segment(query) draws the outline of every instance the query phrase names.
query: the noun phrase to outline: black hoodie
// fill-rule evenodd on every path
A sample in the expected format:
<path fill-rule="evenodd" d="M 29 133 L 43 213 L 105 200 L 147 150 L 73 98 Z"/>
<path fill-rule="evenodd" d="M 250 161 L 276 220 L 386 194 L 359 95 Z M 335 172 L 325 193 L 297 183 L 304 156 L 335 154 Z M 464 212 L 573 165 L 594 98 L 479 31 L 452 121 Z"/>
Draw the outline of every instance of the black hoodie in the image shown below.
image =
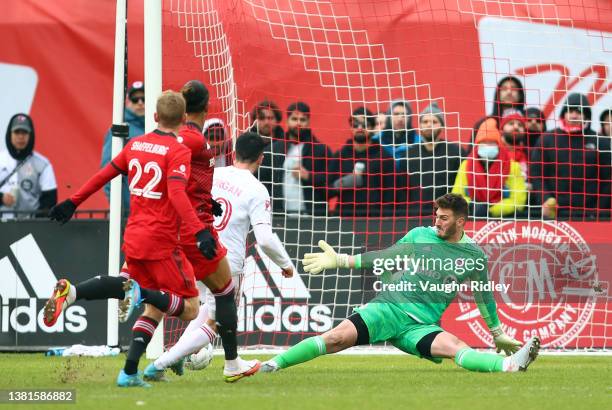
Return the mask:
<path fill-rule="evenodd" d="M 7 148 L 11 156 L 16 160 L 21 161 L 28 157 L 32 153 L 34 149 L 35 137 L 35 132 L 33 123 L 31 117 L 26 114 L 20 113 L 12 116 L 10 120 L 6 131 L 6 135 L 5 139 Z M 31 131 L 29 140 L 27 146 L 22 150 L 17 150 L 11 142 L 11 131 L 13 120 L 19 116 L 22 116 L 26 118 L 29 123 Z"/>
<path fill-rule="evenodd" d="M 34 153 L 35 137 L 35 131 L 33 122 L 30 116 L 26 114 L 20 113 L 12 116 L 8 124 L 6 132 L 6 145 L 10 156 L 19 162 L 22 162 Z M 19 116 L 25 117 L 26 120 L 31 130 L 28 143 L 24 149 L 18 150 L 14 147 L 11 141 L 12 127 L 14 119 Z M 35 216 L 40 217 L 46 217 L 48 209 L 49 209 L 57 203 L 57 188 L 45 191 L 41 191 L 38 200 L 38 209 L 31 209 Z M 0 206 L 2 203 L 2 195 L 0 192 Z"/>
<path fill-rule="evenodd" d="M 542 124 L 542 132 L 531 132 L 528 130 L 526 130 L 527 141 L 527 145 L 530 150 L 537 145 L 537 141 L 538 142 L 541 135 L 547 132 L 546 127 L 546 120 L 542 111 L 535 107 L 530 107 L 525 110 L 526 120 L 537 118 Z"/>
<path fill-rule="evenodd" d="M 585 218 L 603 217 L 609 214 L 610 200 L 610 172 L 609 155 L 599 143 L 594 131 L 590 128 L 591 110 L 587 97 L 581 94 L 574 93 L 569 95 L 560 114 L 560 120 L 570 108 L 580 107 L 586 120 L 584 129 L 575 132 L 571 132 L 559 127 L 549 133 L 543 134 L 532 152 L 530 160 L 530 176 L 532 184 L 531 202 L 535 205 L 540 205 L 553 196 L 557 202 L 557 216 L 563 218 L 572 218 L 578 220 Z"/>
<path fill-rule="evenodd" d="M 339 211 L 341 216 L 380 216 L 394 207 L 395 161 L 378 143 L 370 143 L 365 151 L 356 151 L 354 147 L 354 138 L 349 138 L 339 151 L 335 168 L 339 171 L 330 182 L 334 182 L 344 176 L 353 174 L 356 162 L 362 163 L 364 167 L 362 176 L 363 182 L 362 186 L 338 187 L 339 201 Z"/>

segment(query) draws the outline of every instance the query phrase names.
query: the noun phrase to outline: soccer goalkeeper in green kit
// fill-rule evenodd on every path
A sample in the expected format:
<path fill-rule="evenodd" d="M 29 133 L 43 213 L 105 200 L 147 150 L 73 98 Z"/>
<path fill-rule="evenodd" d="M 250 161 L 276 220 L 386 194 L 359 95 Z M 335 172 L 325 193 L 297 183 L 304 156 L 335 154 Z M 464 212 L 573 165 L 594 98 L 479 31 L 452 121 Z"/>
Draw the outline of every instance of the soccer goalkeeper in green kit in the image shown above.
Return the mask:
<path fill-rule="evenodd" d="M 457 365 L 468 370 L 483 372 L 509 372 L 524 371 L 536 359 L 540 345 L 539 338 L 533 337 L 523 345 L 506 334 L 501 328 L 492 292 L 480 285 L 488 282 L 486 254 L 463 232 L 468 214 L 468 204 L 460 195 L 446 194 L 436 200 L 435 226 L 415 228 L 394 245 L 384 250 L 352 256 L 336 253 L 324 240 L 318 243 L 324 252 L 305 255 L 303 261 L 305 271 L 315 275 L 325 269 L 346 268 L 374 269 L 374 273 L 383 272 L 381 267 L 393 263 L 400 264 L 399 273 L 393 274 L 384 269 L 379 286 L 380 293 L 369 303 L 356 309 L 354 314 L 326 333 L 306 339 L 263 364 L 260 371 L 273 372 L 308 361 L 325 354 L 334 353 L 356 346 L 385 341 L 407 353 L 439 363 L 445 358 L 453 359 Z M 470 284 L 479 310 L 491 333 L 498 353 L 503 350 L 508 356 L 476 351 L 452 334 L 439 327 L 440 318 L 463 284 Z"/>

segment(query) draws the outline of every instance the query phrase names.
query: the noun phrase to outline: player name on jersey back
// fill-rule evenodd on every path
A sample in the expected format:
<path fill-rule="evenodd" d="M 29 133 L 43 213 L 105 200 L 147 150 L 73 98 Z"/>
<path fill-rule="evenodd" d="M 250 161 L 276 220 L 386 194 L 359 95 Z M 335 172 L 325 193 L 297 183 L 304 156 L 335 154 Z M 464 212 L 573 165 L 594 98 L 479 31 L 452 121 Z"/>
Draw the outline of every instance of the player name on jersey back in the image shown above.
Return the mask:
<path fill-rule="evenodd" d="M 135 141 L 131 146 L 131 150 L 135 151 L 139 151 L 156 154 L 161 155 L 166 155 L 170 147 L 163 145 L 148 142 L 140 141 Z"/>
<path fill-rule="evenodd" d="M 246 239 L 251 225 L 262 224 L 271 224 L 271 214 L 269 194 L 261 182 L 247 169 L 241 169 L 234 166 L 216 168 L 214 175 L 212 192 L 213 196 L 221 205 L 224 212 L 222 216 L 215 218 L 214 228 L 218 230 L 221 241 L 228 250 L 227 256 L 232 272 L 241 272 L 244 264 L 244 255 L 246 247 Z"/>
<path fill-rule="evenodd" d="M 242 189 L 231 182 L 226 180 L 216 179 L 215 177 L 214 182 L 214 186 L 218 189 L 236 197 L 240 197 L 243 193 L 243 189 Z"/>

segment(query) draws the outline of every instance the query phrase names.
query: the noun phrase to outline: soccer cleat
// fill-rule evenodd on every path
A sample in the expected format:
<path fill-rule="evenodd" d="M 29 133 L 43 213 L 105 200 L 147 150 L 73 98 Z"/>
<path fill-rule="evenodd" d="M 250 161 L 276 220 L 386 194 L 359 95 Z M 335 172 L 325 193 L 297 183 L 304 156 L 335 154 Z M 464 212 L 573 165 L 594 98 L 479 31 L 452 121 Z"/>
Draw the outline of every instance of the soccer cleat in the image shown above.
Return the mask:
<path fill-rule="evenodd" d="M 52 294 L 44 306 L 44 324 L 49 327 L 53 326 L 56 323 L 66 304 L 66 300 L 69 295 L 71 285 L 69 281 L 65 279 L 61 279 L 56 284 Z"/>
<path fill-rule="evenodd" d="M 275 361 L 271 359 L 261 364 L 260 372 L 266 373 L 270 373 L 279 371 L 281 369 Z"/>
<path fill-rule="evenodd" d="M 166 377 L 165 370 L 159 370 L 155 367 L 152 361 L 145 369 L 143 375 L 144 380 L 148 381 L 159 382 L 169 382 L 168 378 Z"/>
<path fill-rule="evenodd" d="M 233 383 L 245 377 L 253 376 L 261 367 L 261 363 L 257 360 L 246 361 L 240 358 L 236 358 L 239 364 L 239 369 L 235 370 L 229 370 L 225 367 L 223 372 L 225 381 L 229 383 Z"/>
<path fill-rule="evenodd" d="M 170 366 L 168 367 L 178 376 L 183 376 L 184 374 L 184 370 L 185 358 L 182 358 Z"/>
<path fill-rule="evenodd" d="M 141 387 L 148 388 L 152 386 L 145 382 L 142 378 L 142 372 L 138 372 L 137 374 L 131 375 L 127 375 L 122 368 L 119 374 L 116 382 L 118 387 Z"/>
<path fill-rule="evenodd" d="M 141 296 L 140 287 L 138 283 L 134 279 L 130 279 L 124 282 L 123 289 L 125 293 L 124 299 L 119 302 L 119 323 L 125 323 L 129 318 L 135 309 L 141 304 L 142 300 Z"/>
<path fill-rule="evenodd" d="M 515 353 L 504 359 L 505 363 L 504 364 L 505 371 L 511 372 L 522 371 L 526 371 L 529 365 L 537 358 L 540 347 L 540 339 L 536 337 L 533 337 L 520 349 Z"/>

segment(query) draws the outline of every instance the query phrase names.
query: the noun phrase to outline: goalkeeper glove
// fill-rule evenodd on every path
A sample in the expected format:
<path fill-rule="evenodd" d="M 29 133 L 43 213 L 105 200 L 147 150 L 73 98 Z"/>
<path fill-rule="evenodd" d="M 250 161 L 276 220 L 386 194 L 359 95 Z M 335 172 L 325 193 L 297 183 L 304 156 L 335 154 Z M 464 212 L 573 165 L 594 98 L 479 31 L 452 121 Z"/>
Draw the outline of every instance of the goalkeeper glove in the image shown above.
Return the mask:
<path fill-rule="evenodd" d="M 223 214 L 223 209 L 220 203 L 215 200 L 216 199 L 211 198 L 212 212 L 213 216 L 218 217 L 222 216 Z"/>
<path fill-rule="evenodd" d="M 337 254 L 332 247 L 321 239 L 318 243 L 319 247 L 325 252 L 321 253 L 311 253 L 305 254 L 302 263 L 304 266 L 304 270 L 314 275 L 320 273 L 323 269 L 344 268 L 349 268 L 349 254 Z"/>
<path fill-rule="evenodd" d="M 69 199 L 68 199 L 52 207 L 49 212 L 48 217 L 52 220 L 59 222 L 63 225 L 71 219 L 75 211 L 77 206 Z"/>
<path fill-rule="evenodd" d="M 197 246 L 200 251 L 207 259 L 212 260 L 216 255 L 216 243 L 215 239 L 213 235 L 209 229 L 204 229 L 196 233 Z"/>
<path fill-rule="evenodd" d="M 507 356 L 509 356 L 519 350 L 521 343 L 507 335 L 501 328 L 500 326 L 496 326 L 490 330 L 493 337 L 495 345 L 497 349 L 497 353 L 503 350 Z"/>

